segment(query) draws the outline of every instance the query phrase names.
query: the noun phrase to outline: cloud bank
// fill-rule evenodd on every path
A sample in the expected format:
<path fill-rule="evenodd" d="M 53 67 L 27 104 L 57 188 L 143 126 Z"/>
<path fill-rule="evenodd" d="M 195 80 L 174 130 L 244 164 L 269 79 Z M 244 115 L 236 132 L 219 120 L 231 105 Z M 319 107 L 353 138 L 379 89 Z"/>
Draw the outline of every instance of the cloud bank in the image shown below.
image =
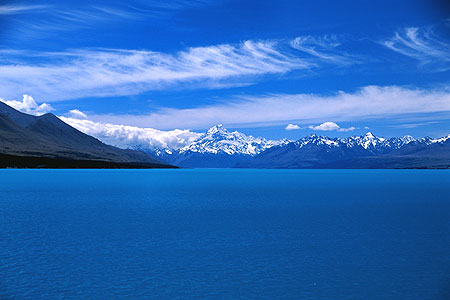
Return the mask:
<path fill-rule="evenodd" d="M 139 148 L 143 150 L 149 149 L 160 148 L 178 149 L 191 143 L 202 134 L 187 130 L 182 130 L 178 129 L 169 131 L 163 131 L 151 128 L 139 128 L 139 127 L 96 122 L 89 120 L 86 114 L 77 109 L 73 109 L 63 116 L 59 116 L 60 119 L 75 128 L 87 134 L 95 137 L 108 144 L 122 148 Z M 23 101 L 7 100 L 0 98 L 0 101 L 22 112 L 38 116 L 54 110 L 48 103 L 37 104 L 31 95 L 23 95 Z"/>
<path fill-rule="evenodd" d="M 161 148 L 178 149 L 191 143 L 201 135 L 201 134 L 187 130 L 182 130 L 178 129 L 169 131 L 163 131 L 151 128 L 141 128 L 133 126 L 118 125 L 107 123 L 102 123 L 90 121 L 90 120 L 60 116 L 60 119 L 75 128 L 89 135 L 93 136 L 106 143 L 121 148 L 135 148 L 145 150 L 157 148 Z"/>
<path fill-rule="evenodd" d="M 0 98 L 0 101 L 20 111 L 25 113 L 34 115 L 39 116 L 54 110 L 52 106 L 46 103 L 45 103 L 38 105 L 32 96 L 24 94 L 23 96 L 23 100 L 21 101 L 11 100 L 7 100 Z"/>

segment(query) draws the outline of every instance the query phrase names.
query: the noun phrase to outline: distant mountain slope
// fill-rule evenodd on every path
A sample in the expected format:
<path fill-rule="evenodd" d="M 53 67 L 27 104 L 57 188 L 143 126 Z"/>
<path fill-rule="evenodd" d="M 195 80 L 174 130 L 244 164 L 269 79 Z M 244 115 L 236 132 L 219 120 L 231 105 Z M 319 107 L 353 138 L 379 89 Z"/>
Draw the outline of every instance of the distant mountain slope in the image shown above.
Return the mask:
<path fill-rule="evenodd" d="M 310 135 L 295 141 L 282 140 L 272 141 L 245 135 L 236 131 L 230 132 L 220 124 L 211 128 L 192 143 L 180 149 L 156 149 L 150 152 L 167 163 L 183 167 L 212 168 L 230 168 L 234 167 L 243 168 L 447 168 L 450 164 L 450 136 L 439 139 L 425 138 L 417 140 L 408 135 L 401 137 L 386 138 L 378 137 L 369 132 L 364 135 L 344 138 L 331 138 L 324 136 Z"/>
<path fill-rule="evenodd" d="M 217 125 L 210 128 L 210 129 L 191 144 L 179 149 L 158 149 L 152 152 L 164 161 L 168 163 L 183 167 L 210 167 L 224 168 L 234 167 L 236 164 L 247 161 L 252 157 L 276 145 L 289 142 L 285 140 L 275 141 L 267 140 L 263 138 L 255 138 L 236 131 L 232 132 L 229 131 L 221 125 Z"/>
<path fill-rule="evenodd" d="M 368 132 L 365 136 L 351 137 L 343 139 L 323 137 L 312 135 L 290 143 L 271 148 L 265 151 L 246 162 L 237 164 L 236 167 L 249 168 L 448 168 L 450 164 L 450 136 L 435 140 L 428 138 L 417 140 L 409 136 L 387 139 L 377 137 Z"/>
<path fill-rule="evenodd" d="M 52 114 L 47 114 L 40 116 L 34 116 L 22 113 L 1 102 L 0 103 L 0 153 L 10 155 L 19 156 L 45 157 L 50 158 L 80 160 L 93 160 L 120 163 L 142 163 L 150 166 L 152 164 L 163 165 L 162 162 L 140 151 L 126 150 L 107 145 L 92 137 L 83 133 L 68 125 Z"/>

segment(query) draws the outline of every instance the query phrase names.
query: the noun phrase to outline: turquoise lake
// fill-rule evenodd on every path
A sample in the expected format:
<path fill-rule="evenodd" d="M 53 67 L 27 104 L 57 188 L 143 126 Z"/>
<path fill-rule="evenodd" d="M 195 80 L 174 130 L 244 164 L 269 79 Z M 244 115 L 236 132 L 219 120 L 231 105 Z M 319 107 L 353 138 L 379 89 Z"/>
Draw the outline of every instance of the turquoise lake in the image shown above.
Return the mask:
<path fill-rule="evenodd" d="M 30 299 L 34 300 L 71 299 L 89 300 L 112 299 L 296 299 L 364 300 L 403 299 L 450 299 L 450 171 L 430 170 L 243 170 L 223 169 L 194 170 L 0 170 L 0 300 Z"/>

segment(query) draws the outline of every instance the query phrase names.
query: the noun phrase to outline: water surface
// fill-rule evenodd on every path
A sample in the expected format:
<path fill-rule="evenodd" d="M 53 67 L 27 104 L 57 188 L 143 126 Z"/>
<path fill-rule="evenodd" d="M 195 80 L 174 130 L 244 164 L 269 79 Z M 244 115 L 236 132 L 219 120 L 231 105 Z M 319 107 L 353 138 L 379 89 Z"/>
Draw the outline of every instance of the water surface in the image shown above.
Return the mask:
<path fill-rule="evenodd" d="M 391 170 L 0 170 L 0 299 L 78 299 L 82 300 L 121 299 L 360 299 L 450 299 L 450 175 L 449 171 Z"/>

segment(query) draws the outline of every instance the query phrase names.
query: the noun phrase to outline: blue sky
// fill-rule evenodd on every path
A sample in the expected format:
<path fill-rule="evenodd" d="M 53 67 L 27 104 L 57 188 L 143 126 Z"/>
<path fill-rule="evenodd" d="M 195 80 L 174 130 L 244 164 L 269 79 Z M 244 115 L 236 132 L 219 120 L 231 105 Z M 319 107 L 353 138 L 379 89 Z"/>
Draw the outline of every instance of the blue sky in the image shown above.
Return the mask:
<path fill-rule="evenodd" d="M 251 134 L 271 138 L 297 138 L 312 133 L 334 136 L 347 136 L 371 131 L 380 136 L 412 135 L 418 137 L 428 135 L 435 137 L 450 134 L 450 10 L 446 1 L 405 0 L 377 1 L 231 1 L 187 0 L 78 1 L 0 1 L 0 98 L 18 105 L 28 112 L 49 111 L 67 118 L 93 122 L 99 126 L 106 123 L 164 130 L 184 129 L 202 131 L 217 123 Z M 30 95 L 39 104 L 49 104 L 43 108 L 30 107 L 30 102 L 22 102 L 23 94 Z M 326 122 L 334 122 L 337 126 L 319 126 Z"/>

